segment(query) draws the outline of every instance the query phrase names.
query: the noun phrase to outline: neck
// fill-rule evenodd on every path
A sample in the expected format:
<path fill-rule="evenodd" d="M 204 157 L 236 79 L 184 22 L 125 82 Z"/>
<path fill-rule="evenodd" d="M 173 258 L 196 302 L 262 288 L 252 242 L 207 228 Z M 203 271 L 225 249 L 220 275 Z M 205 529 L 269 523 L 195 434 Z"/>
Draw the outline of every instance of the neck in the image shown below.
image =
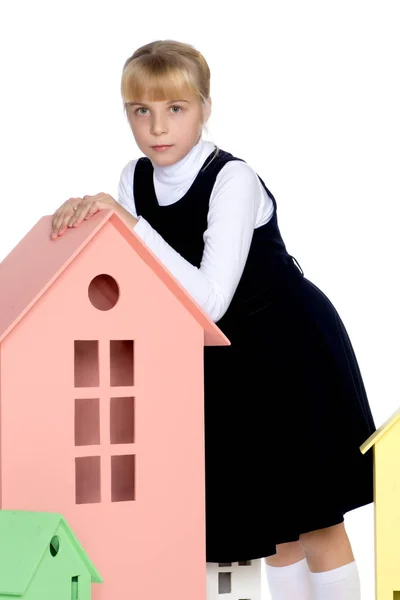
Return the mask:
<path fill-rule="evenodd" d="M 199 158 L 203 150 L 204 145 L 204 141 L 201 137 L 197 142 L 183 158 L 171 165 L 163 166 L 157 165 L 152 161 L 155 177 L 160 181 L 168 182 L 172 179 L 182 179 L 182 176 L 190 177 L 193 164 L 195 169 L 198 161 L 197 158 Z"/>

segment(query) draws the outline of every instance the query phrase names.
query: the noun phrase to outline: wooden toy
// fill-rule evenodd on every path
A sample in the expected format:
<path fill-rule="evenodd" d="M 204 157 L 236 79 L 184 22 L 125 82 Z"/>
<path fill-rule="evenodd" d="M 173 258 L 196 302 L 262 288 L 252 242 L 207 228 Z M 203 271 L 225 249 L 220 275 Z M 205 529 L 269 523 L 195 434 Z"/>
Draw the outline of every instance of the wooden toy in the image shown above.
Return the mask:
<path fill-rule="evenodd" d="M 66 522 L 61 515 L 54 513 L 0 510 L 0 600 L 9 600 L 14 597 L 23 600 L 91 600 L 91 583 L 102 583 L 102 578 Z"/>
<path fill-rule="evenodd" d="M 231 598 L 237 600 L 262 600 L 262 570 L 265 563 L 264 559 L 257 559 L 232 563 L 207 563 L 207 596 L 208 600 L 213 600 Z"/>
<path fill-rule="evenodd" d="M 204 378 L 203 365 L 204 345 L 230 345 L 226 337 L 133 231 L 112 210 L 103 210 L 56 240 L 50 240 L 51 216 L 42 217 L 0 265 L 0 509 L 58 512 L 64 516 L 103 575 L 104 583 L 93 588 L 93 600 L 136 598 L 143 600 L 206 600 L 204 452 Z"/>
<path fill-rule="evenodd" d="M 399 484 L 400 462 L 400 408 L 374 432 L 360 447 L 361 452 L 366 453 L 370 448 L 374 455 L 374 504 L 375 538 L 375 578 L 376 600 L 400 600 L 400 550 L 399 546 L 400 526 L 400 488 Z"/>

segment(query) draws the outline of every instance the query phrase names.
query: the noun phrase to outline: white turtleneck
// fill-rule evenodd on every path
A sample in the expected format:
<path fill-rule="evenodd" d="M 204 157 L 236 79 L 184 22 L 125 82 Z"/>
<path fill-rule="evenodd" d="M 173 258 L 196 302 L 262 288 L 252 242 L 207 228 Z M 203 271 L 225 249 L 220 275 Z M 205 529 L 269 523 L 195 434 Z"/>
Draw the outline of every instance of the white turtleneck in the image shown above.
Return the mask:
<path fill-rule="evenodd" d="M 270 220 L 274 209 L 272 201 L 264 189 L 255 172 L 245 161 L 231 161 L 224 165 L 218 174 L 210 196 L 207 228 L 203 235 L 205 244 L 200 267 L 195 267 L 174 250 L 143 217 L 137 215 L 133 193 L 133 176 L 137 158 L 128 162 L 121 173 L 118 189 L 118 202 L 139 220 L 133 229 L 136 233 L 215 323 L 221 318 L 228 308 L 241 277 L 247 258 L 254 230 Z M 206 159 L 215 149 L 215 143 L 201 139 L 181 160 L 171 165 L 161 167 L 152 162 L 154 170 L 154 186 L 158 203 L 163 206 L 173 204 L 183 197 L 193 182 Z"/>

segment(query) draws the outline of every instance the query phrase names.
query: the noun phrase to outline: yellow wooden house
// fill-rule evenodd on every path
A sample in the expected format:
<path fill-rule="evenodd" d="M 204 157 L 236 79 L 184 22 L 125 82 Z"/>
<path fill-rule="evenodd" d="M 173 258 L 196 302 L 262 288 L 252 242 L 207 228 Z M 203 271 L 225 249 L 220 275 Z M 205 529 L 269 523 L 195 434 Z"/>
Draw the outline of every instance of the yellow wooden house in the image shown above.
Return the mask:
<path fill-rule="evenodd" d="M 359 447 L 363 454 L 373 447 L 374 457 L 374 469 L 375 553 L 375 580 L 376 600 L 400 600 L 400 408 Z"/>

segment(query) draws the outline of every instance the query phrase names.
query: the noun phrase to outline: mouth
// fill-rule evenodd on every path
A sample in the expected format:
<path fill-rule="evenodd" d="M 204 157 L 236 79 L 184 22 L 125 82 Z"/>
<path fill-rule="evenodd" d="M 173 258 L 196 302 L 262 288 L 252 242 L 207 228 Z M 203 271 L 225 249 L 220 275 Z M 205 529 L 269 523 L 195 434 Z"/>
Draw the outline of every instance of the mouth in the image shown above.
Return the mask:
<path fill-rule="evenodd" d="M 151 147 L 156 149 L 172 147 L 172 145 L 158 145 L 154 146 L 151 146 Z"/>

